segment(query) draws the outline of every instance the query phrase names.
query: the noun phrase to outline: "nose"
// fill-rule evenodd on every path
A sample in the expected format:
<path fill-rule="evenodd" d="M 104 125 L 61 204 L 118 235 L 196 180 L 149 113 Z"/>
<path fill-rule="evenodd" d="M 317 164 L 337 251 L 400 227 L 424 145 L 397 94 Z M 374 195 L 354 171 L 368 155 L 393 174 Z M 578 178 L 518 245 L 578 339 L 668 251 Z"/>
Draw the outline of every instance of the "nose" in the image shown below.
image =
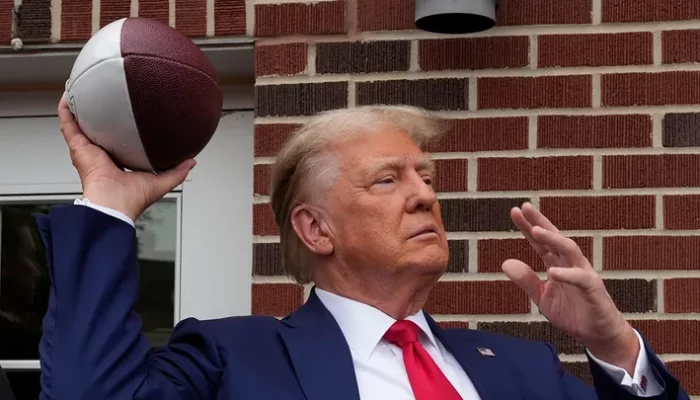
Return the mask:
<path fill-rule="evenodd" d="M 411 182 L 406 204 L 407 212 L 411 213 L 423 210 L 424 211 L 430 211 L 437 201 L 437 197 L 434 189 L 432 185 L 425 182 L 423 178 L 417 175 Z"/>

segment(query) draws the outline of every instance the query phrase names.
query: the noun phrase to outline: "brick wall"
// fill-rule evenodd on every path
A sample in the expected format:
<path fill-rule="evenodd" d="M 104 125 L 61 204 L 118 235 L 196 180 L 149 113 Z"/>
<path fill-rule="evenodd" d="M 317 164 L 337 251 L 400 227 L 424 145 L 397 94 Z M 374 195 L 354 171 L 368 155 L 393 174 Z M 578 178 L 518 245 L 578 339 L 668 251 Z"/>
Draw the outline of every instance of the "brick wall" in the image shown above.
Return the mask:
<path fill-rule="evenodd" d="M 617 305 L 646 337 L 694 396 L 700 393 L 700 128 L 700 1 L 690 0 L 500 0 L 497 28 L 476 36 L 444 37 L 413 30 L 413 0 L 326 0 L 317 2 L 254 0 L 98 0 L 22 0 L 22 29 L 25 39 L 37 41 L 82 41 L 111 20 L 134 14 L 160 19 L 192 36 L 252 35 L 256 36 L 256 92 L 253 296 L 253 313 L 282 316 L 301 304 L 309 289 L 295 285 L 281 275 L 277 233 L 268 202 L 269 164 L 286 134 L 316 111 L 363 104 L 404 103 L 433 109 L 454 120 L 453 129 L 431 148 L 441 174 L 437 183 L 452 254 L 449 272 L 438 286 L 426 308 L 446 325 L 472 327 L 556 343 L 568 368 L 587 379 L 582 348 L 547 323 L 522 292 L 499 273 L 502 260 L 518 257 L 542 270 L 542 265 L 508 220 L 508 208 L 528 200 L 539 206 L 557 225 L 576 240 L 602 276 Z M 0 0 L 0 41 L 8 38 L 11 0 Z"/>

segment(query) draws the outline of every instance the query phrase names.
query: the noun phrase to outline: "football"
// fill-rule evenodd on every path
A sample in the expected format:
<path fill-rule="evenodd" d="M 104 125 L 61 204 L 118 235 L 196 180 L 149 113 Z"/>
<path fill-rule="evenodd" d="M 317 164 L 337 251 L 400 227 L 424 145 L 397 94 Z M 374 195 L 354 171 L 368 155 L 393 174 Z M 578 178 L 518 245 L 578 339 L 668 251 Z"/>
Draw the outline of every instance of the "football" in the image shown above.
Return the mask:
<path fill-rule="evenodd" d="M 81 129 L 92 143 L 104 149 L 119 167 L 134 171 L 162 172 L 189 158 L 193 158 L 203 150 L 214 134 L 221 118 L 223 95 L 215 68 L 205 54 L 189 38 L 166 24 L 147 18 L 124 18 L 106 25 L 90 38 L 77 56 L 66 84 L 67 102 Z"/>

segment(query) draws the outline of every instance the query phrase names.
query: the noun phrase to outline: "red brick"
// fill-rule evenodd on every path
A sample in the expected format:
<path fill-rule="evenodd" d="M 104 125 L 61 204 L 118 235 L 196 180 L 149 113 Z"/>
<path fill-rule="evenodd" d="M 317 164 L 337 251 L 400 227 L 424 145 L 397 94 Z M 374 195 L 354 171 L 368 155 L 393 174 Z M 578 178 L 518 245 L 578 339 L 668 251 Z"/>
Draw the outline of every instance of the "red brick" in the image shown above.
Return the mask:
<path fill-rule="evenodd" d="M 345 14 L 345 0 L 325 1 L 313 3 L 255 4 L 255 37 L 267 37 L 297 35 L 346 33 Z"/>
<path fill-rule="evenodd" d="M 255 45 L 255 73 L 257 77 L 270 76 L 298 75 L 304 73 L 307 67 L 308 53 L 308 47 L 306 43 L 287 43 L 289 44 L 271 45 Z"/>
<path fill-rule="evenodd" d="M 499 36 L 497 37 L 463 38 L 455 39 L 440 39 L 420 40 L 419 45 L 419 55 L 420 69 L 425 71 L 446 70 L 470 70 L 508 68 L 521 68 L 529 65 L 529 36 Z"/>
<path fill-rule="evenodd" d="M 700 263 L 700 236 L 619 236 L 603 238 L 603 269 L 608 270 L 694 270 Z"/>
<path fill-rule="evenodd" d="M 501 272 L 501 266 L 504 261 L 511 258 L 520 260 L 527 264 L 536 271 L 546 271 L 545 266 L 538 254 L 532 248 L 527 239 L 491 239 L 479 240 L 477 245 L 478 251 L 478 271 L 490 273 Z M 591 237 L 571 237 L 580 247 L 585 257 L 592 261 L 593 251 L 593 241 Z"/>
<path fill-rule="evenodd" d="M 175 26 L 177 30 L 186 35 L 192 37 L 200 37 L 206 35 L 206 0 L 175 0 Z"/>
<path fill-rule="evenodd" d="M 279 235 L 279 231 L 276 225 L 274 214 L 270 205 L 266 203 L 261 204 L 253 204 L 253 234 L 262 236 L 271 235 Z"/>
<path fill-rule="evenodd" d="M 593 158 L 589 156 L 572 156 L 570 157 L 555 157 L 521 158 L 510 157 L 500 158 L 482 158 L 478 160 L 477 190 L 484 191 L 533 190 L 578 189 L 592 189 L 593 173 Z"/>
<path fill-rule="evenodd" d="M 108 24 L 122 18 L 129 17 L 130 15 L 130 2 L 122 0 L 101 0 L 100 5 L 100 27 L 103 27 Z"/>
<path fill-rule="evenodd" d="M 630 73 L 608 74 L 601 76 L 601 101 L 603 106 L 669 105 L 674 104 L 683 105 L 700 104 L 700 71 L 672 71 L 657 73 Z"/>
<path fill-rule="evenodd" d="M 9 44 L 11 40 L 13 18 L 14 0 L 0 0 L 0 42 L 4 43 Z"/>
<path fill-rule="evenodd" d="M 582 116 L 554 115 L 552 116 L 539 116 L 537 137 L 538 141 L 538 147 L 543 148 L 628 148 L 651 147 L 653 125 L 651 115 L 616 115 Z"/>
<path fill-rule="evenodd" d="M 434 185 L 435 190 L 442 192 L 459 192 L 467 190 L 467 169 L 468 159 L 449 159 L 447 160 L 435 160 L 436 174 Z"/>
<path fill-rule="evenodd" d="M 560 24 L 587 24 L 592 22 L 592 4 L 590 0 L 569 0 L 565 1 L 555 0 L 509 0 L 499 2 L 499 6 L 497 10 L 497 25 L 511 25 Z"/>
<path fill-rule="evenodd" d="M 700 30 L 674 30 L 672 31 L 666 31 L 662 32 L 662 59 L 664 64 L 681 63 L 700 63 L 700 49 L 697 45 L 700 41 Z"/>
<path fill-rule="evenodd" d="M 639 22 L 662 21 L 689 20 L 700 19 L 700 3 L 696 0 L 602 0 L 602 22 Z"/>
<path fill-rule="evenodd" d="M 65 42 L 72 41 L 86 41 L 92 36 L 92 2 L 87 2 L 84 0 L 63 0 L 61 4 L 62 9 L 61 14 L 61 41 Z"/>
<path fill-rule="evenodd" d="M 540 201 L 541 212 L 551 220 L 554 225 L 563 230 L 598 229 L 634 229 L 653 228 L 655 219 L 655 196 L 582 196 L 566 197 L 543 197 Z"/>
<path fill-rule="evenodd" d="M 696 361 L 672 361 L 664 363 L 666 366 L 673 375 L 678 379 L 682 386 L 689 396 L 695 396 L 700 395 L 700 362 Z"/>
<path fill-rule="evenodd" d="M 664 310 L 668 313 L 700 313 L 700 278 L 680 278 L 678 279 L 668 279 L 664 281 Z"/>
<path fill-rule="evenodd" d="M 631 32 L 633 33 L 550 35 L 542 35 L 538 37 L 538 68 L 553 67 L 607 66 L 653 64 L 653 37 L 651 32 Z"/>
<path fill-rule="evenodd" d="M 642 334 L 646 340 L 654 349 L 657 354 L 664 354 L 673 353 L 677 354 L 700 353 L 700 321 L 696 320 L 630 320 L 630 324 Z"/>
<path fill-rule="evenodd" d="M 246 0 L 214 0 L 215 36 L 237 35 L 246 35 Z"/>
<path fill-rule="evenodd" d="M 415 2 L 412 0 L 357 0 L 358 30 L 363 31 L 398 30 L 410 30 L 415 29 L 414 21 L 415 15 Z"/>
<path fill-rule="evenodd" d="M 139 8 L 138 13 L 139 17 L 150 18 L 161 22 L 169 25 L 169 2 L 164 0 L 139 0 Z"/>
<path fill-rule="evenodd" d="M 303 304 L 304 299 L 303 286 L 295 284 L 252 284 L 252 315 L 268 315 L 278 317 L 283 317 L 290 313 Z"/>
<path fill-rule="evenodd" d="M 298 124 L 256 124 L 254 130 L 254 157 L 264 157 L 275 156 L 281 149 L 284 143 L 291 133 L 301 125 Z"/>
<path fill-rule="evenodd" d="M 603 188 L 639 188 L 662 187 L 700 187 L 700 155 L 690 154 L 664 154 L 662 155 L 619 155 L 603 157 Z"/>
<path fill-rule="evenodd" d="M 443 321 L 437 323 L 444 329 L 469 329 L 469 322 L 467 321 Z"/>
<path fill-rule="evenodd" d="M 570 76 L 515 77 L 491 77 L 478 79 L 478 109 L 520 109 L 524 108 L 533 109 L 543 108 L 584 107 L 592 107 L 592 81 L 590 76 L 586 75 Z"/>
<path fill-rule="evenodd" d="M 505 118 L 479 118 L 459 119 L 450 121 L 450 130 L 430 144 L 425 148 L 430 152 L 461 152 L 526 149 L 528 145 L 528 119 L 524 117 L 509 117 Z"/>
<path fill-rule="evenodd" d="M 271 164 L 255 164 L 254 167 L 254 194 L 259 195 L 269 195 L 269 190 L 271 175 Z"/>
<path fill-rule="evenodd" d="M 700 229 L 700 195 L 678 195 L 676 196 L 664 196 L 663 201 L 664 229 Z"/>
<path fill-rule="evenodd" d="M 530 312 L 530 300 L 526 293 L 511 281 L 448 281 L 438 282 L 427 301 L 425 308 L 428 313 L 435 314 L 517 314 Z"/>

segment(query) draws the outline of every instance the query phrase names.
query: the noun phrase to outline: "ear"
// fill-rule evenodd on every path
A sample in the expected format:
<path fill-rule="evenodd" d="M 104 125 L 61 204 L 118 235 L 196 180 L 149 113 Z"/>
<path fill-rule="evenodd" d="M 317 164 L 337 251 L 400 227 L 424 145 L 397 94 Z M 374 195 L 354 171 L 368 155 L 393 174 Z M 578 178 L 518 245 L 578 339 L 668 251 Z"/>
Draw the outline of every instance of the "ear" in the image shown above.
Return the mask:
<path fill-rule="evenodd" d="M 291 220 L 292 226 L 298 237 L 305 246 L 313 253 L 317 255 L 322 255 L 326 256 L 332 254 L 334 248 L 327 229 L 327 224 L 322 219 L 322 215 L 317 210 L 305 205 L 300 205 L 295 207 L 291 214 Z"/>

